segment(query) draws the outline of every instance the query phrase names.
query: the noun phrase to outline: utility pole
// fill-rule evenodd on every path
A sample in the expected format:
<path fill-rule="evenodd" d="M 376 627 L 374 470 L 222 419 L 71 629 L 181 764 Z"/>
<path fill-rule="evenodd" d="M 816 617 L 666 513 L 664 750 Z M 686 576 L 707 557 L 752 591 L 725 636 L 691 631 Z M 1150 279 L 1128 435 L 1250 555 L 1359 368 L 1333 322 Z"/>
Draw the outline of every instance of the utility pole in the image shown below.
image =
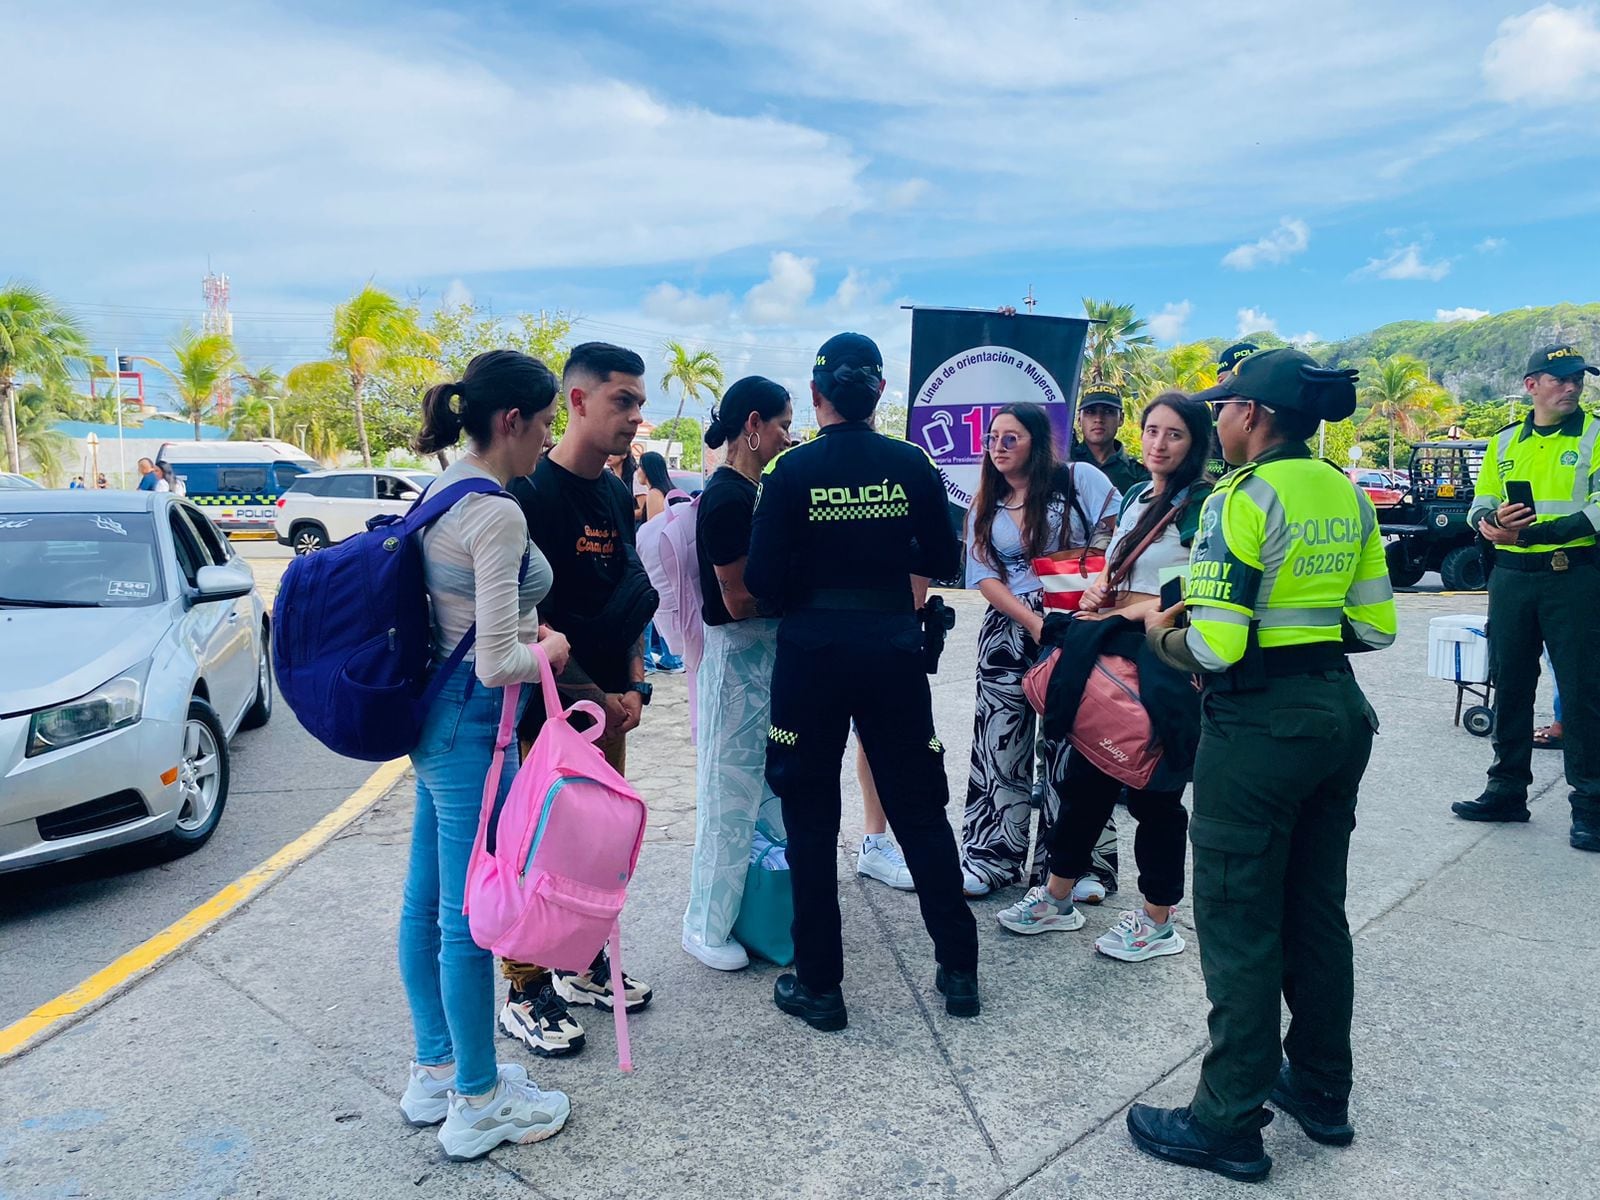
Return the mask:
<path fill-rule="evenodd" d="M 1033 295 L 1033 285 L 1030 283 L 1027 294 L 1023 300 L 1024 304 L 1031 314 L 1032 314 L 1038 302 L 1037 298 Z"/>

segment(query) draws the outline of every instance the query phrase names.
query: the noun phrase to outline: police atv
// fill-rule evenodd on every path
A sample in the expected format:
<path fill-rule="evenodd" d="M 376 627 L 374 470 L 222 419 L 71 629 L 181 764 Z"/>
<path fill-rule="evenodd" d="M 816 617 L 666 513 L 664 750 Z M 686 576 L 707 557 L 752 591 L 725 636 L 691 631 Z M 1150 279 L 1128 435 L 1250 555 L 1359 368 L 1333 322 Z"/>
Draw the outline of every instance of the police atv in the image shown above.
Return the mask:
<path fill-rule="evenodd" d="M 1398 503 L 1378 509 L 1381 532 L 1387 537 L 1386 556 L 1391 583 L 1397 587 L 1415 586 L 1427 571 L 1438 571 L 1446 591 L 1479 591 L 1486 585 L 1486 573 L 1478 542 L 1478 532 L 1466 522 L 1487 443 L 1479 439 L 1416 443 L 1412 450 L 1407 477 Z"/>

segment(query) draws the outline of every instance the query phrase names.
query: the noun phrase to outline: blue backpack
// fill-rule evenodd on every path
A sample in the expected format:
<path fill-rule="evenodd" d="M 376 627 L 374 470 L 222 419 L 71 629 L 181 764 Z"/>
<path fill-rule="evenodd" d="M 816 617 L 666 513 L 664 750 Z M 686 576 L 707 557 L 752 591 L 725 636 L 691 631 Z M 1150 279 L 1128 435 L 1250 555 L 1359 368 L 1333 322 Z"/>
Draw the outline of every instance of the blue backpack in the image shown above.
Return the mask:
<path fill-rule="evenodd" d="M 430 609 L 424 581 L 422 532 L 464 497 L 477 493 L 510 495 L 491 480 L 468 478 L 417 501 L 404 516 L 386 514 L 367 521 L 367 530 L 327 549 L 291 560 L 274 603 L 273 658 L 280 694 L 308 732 L 337 754 L 378 763 L 405 756 L 417 747 L 424 719 L 437 693 L 476 641 L 474 624 L 430 682 L 426 677 L 431 657 Z"/>

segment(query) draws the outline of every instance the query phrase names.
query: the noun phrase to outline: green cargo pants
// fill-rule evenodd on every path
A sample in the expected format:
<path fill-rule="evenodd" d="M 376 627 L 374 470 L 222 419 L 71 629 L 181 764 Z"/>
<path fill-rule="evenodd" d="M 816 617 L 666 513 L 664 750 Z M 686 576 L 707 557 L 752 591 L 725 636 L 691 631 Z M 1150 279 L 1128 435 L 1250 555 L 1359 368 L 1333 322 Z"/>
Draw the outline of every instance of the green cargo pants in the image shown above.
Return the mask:
<path fill-rule="evenodd" d="M 1600 624 L 1600 564 L 1575 560 L 1567 571 L 1524 571 L 1497 564 L 1489 583 L 1489 649 L 1496 690 L 1495 759 L 1488 771 L 1488 791 L 1526 799 L 1532 782 L 1533 710 L 1542 650 L 1548 648 L 1562 697 L 1564 762 L 1573 813 L 1600 820 Z"/>
<path fill-rule="evenodd" d="M 1347 860 L 1360 782 L 1369 759 L 1377 720 L 1351 673 L 1339 671 L 1270 679 L 1261 691 L 1207 690 L 1194 778 L 1194 817 L 1189 829 L 1194 851 L 1193 908 L 1208 996 L 1210 1043 L 1192 1108 L 1201 1123 L 1228 1134 L 1253 1131 L 1255 1115 L 1272 1089 L 1284 1053 L 1306 1085 L 1342 1098 L 1350 1093 L 1352 1078 L 1353 951 L 1345 910 Z M 1281 995 L 1292 1013 L 1288 1036 L 1280 1042 Z"/>

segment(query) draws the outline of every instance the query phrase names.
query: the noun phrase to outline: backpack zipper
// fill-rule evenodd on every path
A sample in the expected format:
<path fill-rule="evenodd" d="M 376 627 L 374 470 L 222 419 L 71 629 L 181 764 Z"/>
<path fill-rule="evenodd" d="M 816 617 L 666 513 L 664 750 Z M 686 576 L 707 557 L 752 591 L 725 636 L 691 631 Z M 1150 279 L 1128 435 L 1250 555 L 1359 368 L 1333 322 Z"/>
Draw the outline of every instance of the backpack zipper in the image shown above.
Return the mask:
<path fill-rule="evenodd" d="M 551 786 L 547 793 L 531 843 L 518 876 L 519 880 L 524 880 L 531 867 L 531 863 L 543 837 L 557 796 L 569 783 L 582 782 L 596 783 L 595 779 L 579 776 L 561 776 Z"/>

